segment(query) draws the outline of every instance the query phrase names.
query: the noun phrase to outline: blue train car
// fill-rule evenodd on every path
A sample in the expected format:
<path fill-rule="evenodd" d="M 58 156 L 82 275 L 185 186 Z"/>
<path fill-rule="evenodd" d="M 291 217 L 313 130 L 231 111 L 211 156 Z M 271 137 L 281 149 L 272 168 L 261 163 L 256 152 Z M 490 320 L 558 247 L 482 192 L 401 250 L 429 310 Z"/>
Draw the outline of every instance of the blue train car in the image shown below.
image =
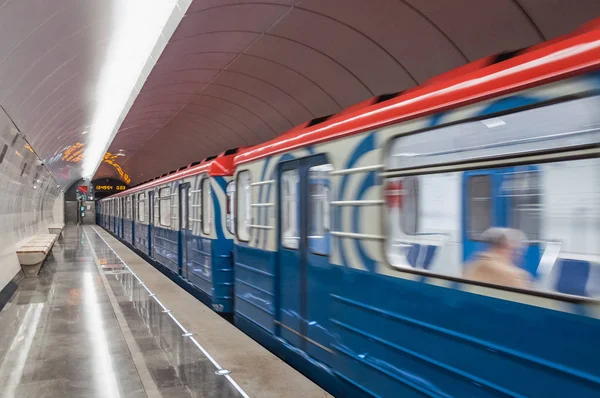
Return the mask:
<path fill-rule="evenodd" d="M 236 156 L 235 324 L 339 396 L 478 396 L 594 397 L 600 395 L 600 346 L 595 342 L 600 334 L 600 108 L 600 30 L 592 29 L 498 62 L 491 61 L 401 94 L 377 97 L 339 115 L 310 122 L 274 140 L 246 150 Z"/>
<path fill-rule="evenodd" d="M 151 260 L 174 280 L 197 293 L 197 297 L 209 305 L 217 312 L 228 313 L 233 312 L 233 221 L 232 217 L 233 187 L 231 180 L 233 173 L 233 159 L 237 150 L 229 150 L 217 156 L 183 168 L 100 201 L 100 205 L 117 206 L 112 209 L 114 221 L 108 229 L 117 237 Z"/>

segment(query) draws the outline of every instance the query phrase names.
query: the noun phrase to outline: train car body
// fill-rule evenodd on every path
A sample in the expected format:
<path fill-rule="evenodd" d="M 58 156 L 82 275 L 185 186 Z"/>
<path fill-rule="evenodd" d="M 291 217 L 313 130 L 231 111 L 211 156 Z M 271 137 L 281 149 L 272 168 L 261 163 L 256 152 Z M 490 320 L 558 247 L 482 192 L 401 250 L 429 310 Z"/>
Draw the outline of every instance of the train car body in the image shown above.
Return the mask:
<path fill-rule="evenodd" d="M 265 144 L 245 150 L 236 156 L 235 324 L 339 396 L 568 396 L 588 397 L 600 395 L 600 348 L 595 342 L 600 332 L 600 150 L 600 30 L 593 28 L 491 66 L 448 78 L 391 98 L 379 98 L 357 110 L 325 120 L 314 121 Z M 479 237 L 489 227 L 509 227 L 523 231 L 527 241 L 515 265 L 528 274 L 528 287 L 469 280 L 464 275 L 470 263 L 486 249 Z"/>
<path fill-rule="evenodd" d="M 231 183 L 233 155 L 235 151 L 219 155 L 215 158 L 179 171 L 102 200 L 99 204 L 115 217 L 108 218 L 108 225 L 103 226 L 116 236 L 149 259 L 175 281 L 187 288 L 192 287 L 195 295 L 218 312 L 231 313 L 233 309 L 233 270 L 232 261 L 233 245 L 231 204 L 233 191 Z"/>
<path fill-rule="evenodd" d="M 600 331 L 600 32 L 598 20 L 578 32 L 509 56 L 489 57 L 430 80 L 416 89 L 367 101 L 331 117 L 315 119 L 267 143 L 181 170 L 100 201 L 102 226 L 140 252 L 174 280 L 201 293 L 199 297 L 218 312 L 234 312 L 234 324 L 338 396 L 545 396 L 598 396 L 600 392 L 600 346 L 594 343 Z M 523 250 L 510 261 L 527 283 L 469 279 L 467 270 L 490 249 L 481 239 L 490 226 L 520 230 L 525 238 Z"/>

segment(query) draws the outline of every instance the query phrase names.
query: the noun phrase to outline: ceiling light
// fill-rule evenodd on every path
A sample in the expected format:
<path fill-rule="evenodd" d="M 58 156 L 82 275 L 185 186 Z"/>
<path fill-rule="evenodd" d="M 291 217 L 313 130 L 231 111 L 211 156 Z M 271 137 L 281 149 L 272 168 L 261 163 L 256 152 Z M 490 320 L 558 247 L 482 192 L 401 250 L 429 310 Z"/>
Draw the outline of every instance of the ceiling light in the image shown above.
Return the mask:
<path fill-rule="evenodd" d="M 86 147 L 82 175 L 91 177 L 97 169 L 105 154 L 112 139 L 117 132 L 136 95 L 134 89 L 140 77 L 146 79 L 140 74 L 150 72 L 143 67 L 149 62 L 154 64 L 157 60 L 149 57 L 160 39 L 166 42 L 170 37 L 161 37 L 164 28 L 171 14 L 183 17 L 185 10 L 181 10 L 178 14 L 174 14 L 178 2 L 173 0 L 156 0 L 150 2 L 146 0 L 112 0 L 114 10 L 112 24 L 115 28 L 108 45 L 98 82 L 93 94 L 96 104 L 89 130 L 90 136 L 89 143 Z M 171 24 L 179 21 L 170 21 Z"/>
<path fill-rule="evenodd" d="M 80 134 L 85 135 L 89 132 L 86 130 L 84 131 Z"/>

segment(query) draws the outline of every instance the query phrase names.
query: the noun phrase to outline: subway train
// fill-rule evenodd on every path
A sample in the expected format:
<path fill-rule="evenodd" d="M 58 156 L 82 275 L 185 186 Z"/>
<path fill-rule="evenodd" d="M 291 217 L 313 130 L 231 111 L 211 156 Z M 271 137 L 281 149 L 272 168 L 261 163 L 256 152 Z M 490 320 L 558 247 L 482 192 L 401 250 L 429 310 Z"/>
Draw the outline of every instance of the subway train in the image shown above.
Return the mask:
<path fill-rule="evenodd" d="M 373 98 L 332 116 L 314 119 L 264 144 L 223 153 L 99 201 L 99 224 L 138 251 L 183 286 L 191 287 L 215 311 L 232 314 L 235 325 L 337 396 L 475 396 L 588 397 L 600 395 L 600 305 L 600 21 L 595 21 L 570 35 L 523 50 L 486 57 L 406 91 Z M 492 248 L 484 236 L 493 230 L 518 231 L 522 240 L 501 265 L 525 277 L 513 284 L 510 279 L 469 278 L 466 270 Z"/>

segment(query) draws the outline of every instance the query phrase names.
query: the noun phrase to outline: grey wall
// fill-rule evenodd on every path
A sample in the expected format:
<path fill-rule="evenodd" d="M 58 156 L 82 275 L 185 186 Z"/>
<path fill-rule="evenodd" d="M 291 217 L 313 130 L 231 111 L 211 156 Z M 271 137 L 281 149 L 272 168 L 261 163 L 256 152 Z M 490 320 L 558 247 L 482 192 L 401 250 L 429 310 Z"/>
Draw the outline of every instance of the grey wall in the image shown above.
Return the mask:
<path fill-rule="evenodd" d="M 64 201 L 76 201 L 79 199 L 79 195 L 77 193 L 77 188 L 80 186 L 88 186 L 88 197 L 90 196 L 95 199 L 94 185 L 89 181 L 83 180 L 84 179 L 79 179 L 72 184 L 69 188 L 65 190 L 64 197 Z"/>
<path fill-rule="evenodd" d="M 75 225 L 80 224 L 96 224 L 96 201 L 73 201 L 65 200 L 64 212 L 65 216 L 65 224 Z M 85 217 L 80 217 L 80 206 L 84 206 L 86 208 L 85 213 Z"/>
<path fill-rule="evenodd" d="M 27 142 L 7 115 L 0 108 L 0 287 L 1 291 L 21 269 L 16 253 L 16 249 L 19 242 L 41 232 L 48 233 L 47 224 L 63 223 L 63 196 L 54 179 L 37 155 L 29 148 Z"/>

